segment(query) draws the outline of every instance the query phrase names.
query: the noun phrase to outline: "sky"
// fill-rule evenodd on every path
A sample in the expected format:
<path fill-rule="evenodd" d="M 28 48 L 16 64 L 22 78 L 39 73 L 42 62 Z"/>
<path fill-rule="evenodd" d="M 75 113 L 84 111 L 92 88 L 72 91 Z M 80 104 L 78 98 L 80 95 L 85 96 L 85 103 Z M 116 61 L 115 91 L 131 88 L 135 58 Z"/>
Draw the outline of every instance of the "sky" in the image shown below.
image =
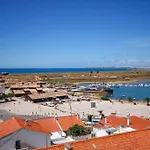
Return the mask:
<path fill-rule="evenodd" d="M 126 66 L 150 66 L 150 0 L 0 0 L 0 68 L 74 68 L 85 67 Z"/>

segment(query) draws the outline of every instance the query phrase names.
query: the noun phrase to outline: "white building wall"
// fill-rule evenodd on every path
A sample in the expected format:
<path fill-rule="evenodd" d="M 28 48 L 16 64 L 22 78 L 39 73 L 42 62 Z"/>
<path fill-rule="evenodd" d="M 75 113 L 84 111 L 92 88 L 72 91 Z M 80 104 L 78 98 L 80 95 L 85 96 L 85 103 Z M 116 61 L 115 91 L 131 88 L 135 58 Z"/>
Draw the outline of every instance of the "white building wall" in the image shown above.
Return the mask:
<path fill-rule="evenodd" d="M 36 148 L 46 147 L 46 142 L 48 147 L 49 146 L 51 145 L 50 135 L 38 132 L 36 132 L 24 129 L 20 129 L 22 130 L 17 131 L 6 137 L 2 139 L 0 139 L 0 150 L 15 150 L 15 143 L 18 139 L 19 141 L 20 139 L 21 143 L 25 143 L 28 144 L 33 147 Z M 47 138 L 47 143 L 46 141 Z"/>
<path fill-rule="evenodd" d="M 91 133 L 95 134 L 95 137 L 99 137 L 106 136 L 108 135 L 106 131 L 102 129 L 93 128 L 93 132 Z"/>

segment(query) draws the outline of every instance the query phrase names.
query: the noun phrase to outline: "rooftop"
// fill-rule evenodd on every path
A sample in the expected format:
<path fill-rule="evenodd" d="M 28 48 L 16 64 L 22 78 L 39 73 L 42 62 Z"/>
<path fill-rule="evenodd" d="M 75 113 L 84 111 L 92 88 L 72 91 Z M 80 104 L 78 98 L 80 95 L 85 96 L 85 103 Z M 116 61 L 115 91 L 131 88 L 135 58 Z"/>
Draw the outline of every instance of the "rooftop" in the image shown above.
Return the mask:
<path fill-rule="evenodd" d="M 130 125 L 129 126 L 137 130 L 145 129 L 150 127 L 150 120 L 140 117 L 136 116 L 130 116 Z"/>
<path fill-rule="evenodd" d="M 41 86 L 39 85 L 38 85 L 35 83 L 30 83 L 18 84 L 20 83 L 12 85 L 11 84 L 10 88 L 18 88 L 16 89 L 20 88 L 24 89 L 25 88 L 37 88 Z"/>
<path fill-rule="evenodd" d="M 43 127 L 50 132 L 61 131 L 61 130 L 66 131 L 71 127 L 76 124 L 80 125 L 84 127 L 86 127 L 84 123 L 76 116 L 78 115 L 71 115 L 73 116 L 69 116 L 53 117 L 40 119 L 34 120 L 37 122 Z"/>
<path fill-rule="evenodd" d="M 124 133 L 107 136 L 102 137 L 98 138 L 94 138 L 86 140 L 72 142 L 67 144 L 62 144 L 54 146 L 51 146 L 47 148 L 43 148 L 37 149 L 35 150 L 63 150 L 65 149 L 65 145 L 70 145 L 70 148 L 71 146 L 73 150 L 110 150 L 148 150 L 150 147 L 150 141 L 149 143 L 150 135 L 150 129 L 147 129 L 143 130 L 135 131 Z"/>
<path fill-rule="evenodd" d="M 55 117 L 51 117 L 47 118 L 43 118 L 35 120 L 34 121 L 38 123 L 45 129 L 50 133 L 52 133 L 50 132 L 60 131 L 60 129 L 57 123 L 54 118 Z"/>
<path fill-rule="evenodd" d="M 22 90 L 12 90 L 15 95 L 20 94 L 24 94 L 26 93 Z"/>
<path fill-rule="evenodd" d="M 137 130 L 146 129 L 144 128 L 150 127 L 150 120 L 140 117 L 136 116 L 129 116 L 130 123 L 131 124 L 127 125 L 127 118 L 120 117 L 115 115 L 111 115 L 107 117 L 107 123 L 105 123 L 105 119 L 100 120 L 100 127 L 105 127 L 103 126 L 107 127 L 110 126 L 115 128 L 121 125 L 128 126 Z"/>
<path fill-rule="evenodd" d="M 127 125 L 127 119 L 125 118 L 114 115 L 111 115 L 107 117 L 107 123 L 105 123 L 105 119 L 104 118 L 98 122 L 101 124 L 104 124 L 106 126 L 110 126 L 115 128 L 121 125 Z"/>
<path fill-rule="evenodd" d="M 23 129 L 31 130 L 33 131 L 40 132 L 48 134 L 50 133 L 39 124 L 33 121 L 27 121 L 21 118 L 14 117 L 9 119 L 5 121 L 4 120 L 1 124 L 0 122 L 0 139 L 6 136 L 7 136 L 12 133 L 18 130 Z"/>
<path fill-rule="evenodd" d="M 76 124 L 80 125 L 84 127 L 86 127 L 84 123 L 76 116 L 78 115 L 74 115 L 70 116 L 66 116 L 58 117 L 58 119 L 57 120 L 64 132 L 65 131 L 66 131 L 71 127 Z"/>
<path fill-rule="evenodd" d="M 57 92 L 53 91 L 48 91 L 48 92 L 40 94 L 33 94 L 27 95 L 33 100 L 39 99 L 50 98 L 55 98 L 61 96 L 66 96 L 67 94 L 63 91 L 55 91 Z"/>

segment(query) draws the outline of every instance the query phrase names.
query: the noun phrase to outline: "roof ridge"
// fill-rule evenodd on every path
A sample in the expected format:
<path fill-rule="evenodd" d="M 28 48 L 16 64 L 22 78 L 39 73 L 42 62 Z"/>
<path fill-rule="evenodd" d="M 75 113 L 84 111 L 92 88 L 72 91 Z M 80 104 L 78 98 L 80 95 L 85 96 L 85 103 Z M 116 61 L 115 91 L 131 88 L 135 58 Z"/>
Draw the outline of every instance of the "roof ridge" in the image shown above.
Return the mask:
<path fill-rule="evenodd" d="M 114 115 L 110 115 L 107 117 L 111 117 L 110 116 L 122 119 L 127 119 L 124 117 Z"/>
<path fill-rule="evenodd" d="M 132 131 L 120 133 L 107 136 L 100 137 L 96 137 L 88 139 L 90 141 L 94 139 L 99 139 L 100 138 L 104 139 L 110 137 L 114 137 L 120 135 L 124 135 L 129 134 L 135 132 L 137 133 L 138 132 L 149 130 L 150 130 L 150 128 L 146 129 Z M 86 140 L 79 140 L 81 141 L 76 141 L 77 143 L 82 141 L 82 142 Z"/>
<path fill-rule="evenodd" d="M 83 144 L 88 141 L 90 143 L 92 143 L 93 140 L 98 139 L 96 140 L 101 139 L 105 139 L 113 137 L 111 136 L 115 137 L 113 136 L 117 137 L 115 136 L 125 135 L 133 133 L 136 133 L 144 131 L 149 131 L 150 129 L 142 129 L 144 130 L 133 131 L 122 133 L 115 134 L 107 136 L 101 137 L 97 137 L 85 140 L 86 139 L 77 141 L 69 142 L 67 143 L 70 144 L 76 143 L 74 144 L 76 144 L 84 142 L 83 143 Z M 60 146 L 58 147 L 65 146 L 65 143 L 61 144 L 52 146 L 50 146 L 50 149 L 54 147 L 56 147 Z M 35 149 L 38 150 L 42 150 L 41 148 L 37 148 L 39 149 Z M 43 148 L 43 150 L 46 150 L 44 148 Z"/>
<path fill-rule="evenodd" d="M 13 121 L 14 119 L 15 121 L 21 129 L 22 128 L 23 128 L 20 124 L 18 120 L 18 119 L 22 119 L 22 120 L 24 119 L 20 118 L 14 116 L 13 118 L 12 116 Z"/>
<path fill-rule="evenodd" d="M 99 138 L 103 139 L 111 137 L 115 137 L 119 135 L 125 135 L 135 132 L 137 133 L 138 132 L 149 130 L 150 130 L 150 128 L 147 129 L 139 130 L 132 131 L 121 133 L 111 135 L 107 136 L 100 137 L 96 137 L 85 140 L 83 140 L 75 141 L 75 143 L 85 142 L 88 141 L 86 140 L 91 141 L 95 139 L 99 139 Z M 71 143 L 73 142 L 68 142 Z"/>
<path fill-rule="evenodd" d="M 62 118 L 71 117 L 77 116 L 77 114 L 73 114 L 75 115 L 62 116 L 58 116 L 58 118 Z"/>
<path fill-rule="evenodd" d="M 34 119 L 32 119 L 36 121 L 39 120 L 50 119 L 55 117 L 55 115 L 53 116 L 47 117 Z M 73 115 L 69 115 L 65 116 L 57 116 L 57 118 L 59 118 L 72 117 L 77 116 L 77 114 Z"/>
<path fill-rule="evenodd" d="M 56 122 L 60 130 L 63 132 L 63 130 L 59 122 L 55 119 L 54 119 Z"/>
<path fill-rule="evenodd" d="M 54 117 L 46 117 L 42 118 L 32 119 L 32 121 L 36 121 L 41 120 L 53 118 Z"/>
<path fill-rule="evenodd" d="M 150 121 L 150 120 L 146 119 L 148 118 L 141 117 L 134 115 L 133 115 L 129 117 L 134 117 L 145 120 Z"/>

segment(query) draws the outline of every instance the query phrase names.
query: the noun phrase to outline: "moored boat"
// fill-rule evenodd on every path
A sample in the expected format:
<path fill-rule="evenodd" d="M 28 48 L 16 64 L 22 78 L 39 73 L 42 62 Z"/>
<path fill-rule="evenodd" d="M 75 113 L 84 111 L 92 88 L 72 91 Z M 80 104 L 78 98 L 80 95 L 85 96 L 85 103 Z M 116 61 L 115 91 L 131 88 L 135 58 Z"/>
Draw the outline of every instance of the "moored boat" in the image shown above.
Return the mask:
<path fill-rule="evenodd" d="M 6 72 L 1 72 L 1 75 L 8 75 L 10 73 Z"/>

